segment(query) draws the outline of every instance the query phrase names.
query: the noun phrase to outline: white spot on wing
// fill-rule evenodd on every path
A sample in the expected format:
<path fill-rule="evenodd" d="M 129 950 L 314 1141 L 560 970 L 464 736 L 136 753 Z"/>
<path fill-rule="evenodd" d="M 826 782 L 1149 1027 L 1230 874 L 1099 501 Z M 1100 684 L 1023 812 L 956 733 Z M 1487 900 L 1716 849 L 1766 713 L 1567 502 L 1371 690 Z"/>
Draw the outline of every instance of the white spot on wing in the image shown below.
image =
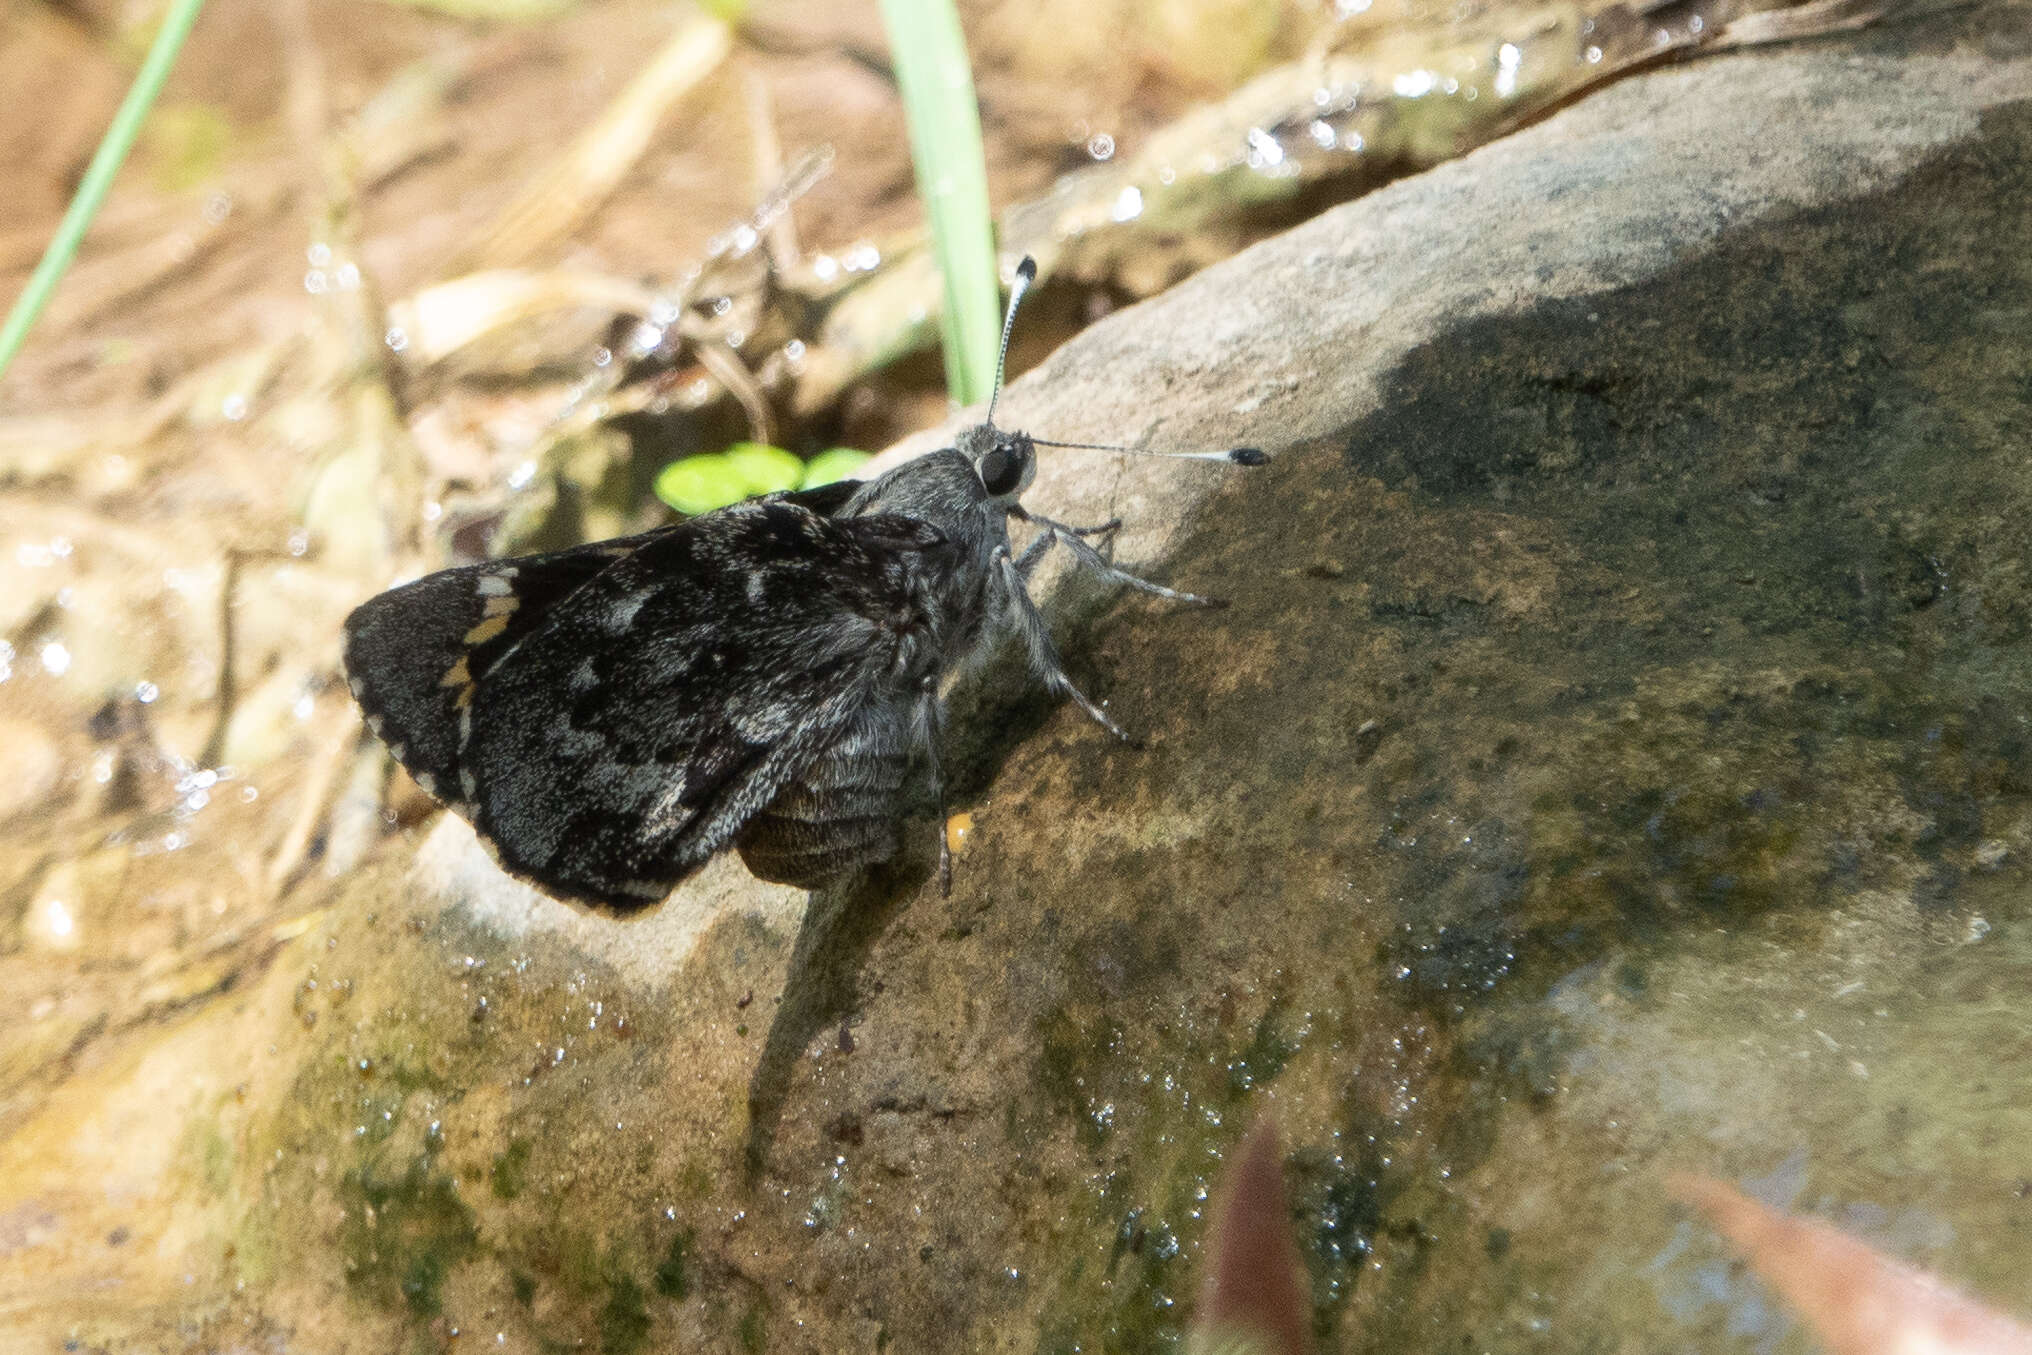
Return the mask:
<path fill-rule="evenodd" d="M 606 629 L 616 633 L 626 631 L 647 599 L 647 590 L 638 590 L 620 597 L 609 609 L 605 618 Z"/>
<path fill-rule="evenodd" d="M 358 699 L 363 695 L 365 684 L 359 677 L 349 677 L 349 687 L 353 696 Z"/>
<path fill-rule="evenodd" d="M 511 595 L 513 588 L 511 580 L 502 573 L 483 575 L 478 581 L 477 590 L 481 597 L 498 597 Z"/>
<path fill-rule="evenodd" d="M 461 769 L 460 774 L 461 787 L 465 798 L 469 801 L 476 799 L 477 793 L 477 783 L 474 774 L 468 769 Z"/>
<path fill-rule="evenodd" d="M 367 727 L 377 738 L 381 735 L 383 728 L 383 721 L 381 716 L 369 714 L 366 718 Z"/>
<path fill-rule="evenodd" d="M 438 794 L 438 788 L 434 777 L 430 773 L 419 772 L 414 777 L 415 782 L 425 793 L 434 797 Z"/>
<path fill-rule="evenodd" d="M 764 576 L 759 570 L 749 575 L 746 585 L 746 596 L 750 604 L 759 605 L 764 601 Z"/>

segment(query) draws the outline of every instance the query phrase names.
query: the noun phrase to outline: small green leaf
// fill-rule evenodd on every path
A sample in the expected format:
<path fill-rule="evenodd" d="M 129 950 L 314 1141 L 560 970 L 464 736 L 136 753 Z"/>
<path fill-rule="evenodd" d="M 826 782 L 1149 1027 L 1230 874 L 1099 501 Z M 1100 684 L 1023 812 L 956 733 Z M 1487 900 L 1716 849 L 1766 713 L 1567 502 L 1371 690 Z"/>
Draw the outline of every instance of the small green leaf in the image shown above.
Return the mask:
<path fill-rule="evenodd" d="M 849 477 L 862 465 L 871 459 L 871 454 L 857 449 L 838 447 L 821 452 L 804 465 L 801 488 L 810 489 L 833 483 Z"/>
<path fill-rule="evenodd" d="M 743 479 L 724 455 L 710 454 L 690 457 L 671 463 L 660 472 L 654 484 L 655 495 L 678 512 L 695 516 L 738 502 L 750 494 Z"/>
<path fill-rule="evenodd" d="M 721 508 L 757 495 L 828 484 L 844 478 L 869 459 L 871 454 L 849 448 L 832 448 L 807 463 L 786 450 L 767 444 L 742 441 L 722 453 L 693 456 L 670 463 L 659 474 L 654 485 L 655 496 L 678 512 L 694 516 Z"/>
<path fill-rule="evenodd" d="M 771 445 L 753 442 L 734 443 L 724 454 L 725 459 L 746 486 L 746 494 L 753 495 L 781 491 L 798 487 L 805 473 L 804 462 L 790 452 Z"/>

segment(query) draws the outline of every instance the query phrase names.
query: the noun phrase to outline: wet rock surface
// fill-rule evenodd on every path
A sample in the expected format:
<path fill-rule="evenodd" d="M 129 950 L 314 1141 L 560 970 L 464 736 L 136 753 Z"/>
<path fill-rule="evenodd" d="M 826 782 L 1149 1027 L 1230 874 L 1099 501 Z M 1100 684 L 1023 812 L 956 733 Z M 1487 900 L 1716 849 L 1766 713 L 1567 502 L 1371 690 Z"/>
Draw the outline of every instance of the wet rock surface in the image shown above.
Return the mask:
<path fill-rule="evenodd" d="M 1091 330 L 1008 396 L 1007 421 L 1058 437 L 1269 446 L 1278 459 L 1255 473 L 1065 455 L 1031 501 L 1061 520 L 1128 519 L 1118 556 L 1232 606 L 1180 613 L 1068 580 L 1055 601 L 1075 676 L 1148 746 L 1126 748 L 1000 669 L 956 704 L 953 803 L 976 817 L 950 899 L 931 880 L 935 825 L 914 823 L 909 857 L 851 895 L 813 904 L 718 865 L 644 923 L 584 920 L 491 873 L 458 823 L 437 822 L 418 851 L 389 849 L 247 987 L 200 1005 L 64 1086 L 0 1150 L 7 1311 L 78 1348 L 773 1350 L 1166 1350 L 1186 1322 L 1209 1185 L 1255 1115 L 1276 1113 L 1326 1348 L 1803 1350 L 1804 1338 L 1662 1189 L 1664 1171 L 1693 1168 L 1818 1216 L 2009 1305 L 2032 1258 L 2032 1058 L 2021 1005 L 2032 966 L 2032 751 L 2026 399 L 2032 369 L 2032 20 L 2011 8 L 1662 72 L 1616 87 L 1510 140 L 1315 221 Z"/>

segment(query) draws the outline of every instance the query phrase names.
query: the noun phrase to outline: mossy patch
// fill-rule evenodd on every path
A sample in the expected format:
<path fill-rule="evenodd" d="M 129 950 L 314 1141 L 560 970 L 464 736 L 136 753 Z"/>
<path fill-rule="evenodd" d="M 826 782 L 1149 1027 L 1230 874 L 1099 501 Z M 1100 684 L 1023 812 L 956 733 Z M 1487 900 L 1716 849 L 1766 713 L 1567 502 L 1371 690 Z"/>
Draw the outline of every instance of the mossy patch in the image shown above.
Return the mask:
<path fill-rule="evenodd" d="M 346 1173 L 339 1191 L 346 1213 L 339 1243 L 350 1283 L 384 1304 L 400 1304 L 419 1317 L 435 1317 L 442 1309 L 442 1289 L 449 1271 L 472 1255 L 480 1242 L 475 1216 L 460 1194 L 456 1180 L 426 1156 L 418 1156 L 390 1174 L 366 1164 Z"/>
<path fill-rule="evenodd" d="M 599 1316 L 600 1348 L 603 1355 L 634 1355 L 647 1341 L 651 1327 L 644 1288 L 633 1276 L 624 1272 L 614 1276 Z"/>
<path fill-rule="evenodd" d="M 524 1139 L 511 1140 L 507 1149 L 496 1155 L 490 1167 L 489 1175 L 492 1192 L 500 1200 L 514 1200 L 522 1193 L 528 1182 L 528 1165 L 532 1150 L 531 1141 Z"/>
<path fill-rule="evenodd" d="M 689 1228 L 678 1230 L 671 1238 L 664 1256 L 657 1266 L 652 1278 L 655 1291 L 660 1295 L 673 1300 L 683 1300 L 689 1295 L 691 1288 L 691 1260 L 695 1234 Z"/>

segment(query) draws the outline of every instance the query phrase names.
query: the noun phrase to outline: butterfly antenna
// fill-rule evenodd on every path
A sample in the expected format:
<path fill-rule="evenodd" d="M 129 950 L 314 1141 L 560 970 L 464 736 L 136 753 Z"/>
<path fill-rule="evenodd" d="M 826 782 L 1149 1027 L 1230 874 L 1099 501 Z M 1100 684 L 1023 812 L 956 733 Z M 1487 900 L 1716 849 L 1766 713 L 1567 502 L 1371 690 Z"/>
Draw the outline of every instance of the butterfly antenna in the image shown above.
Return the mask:
<path fill-rule="evenodd" d="M 1237 447 L 1219 451 L 1193 452 L 1177 452 L 1159 451 L 1109 444 L 1096 444 L 1064 442 L 1032 437 L 1034 445 L 1067 449 L 1100 451 L 1128 455 L 1225 462 L 1242 466 L 1260 466 L 1266 464 L 1269 458 L 1262 450 L 1251 447 Z"/>
<path fill-rule="evenodd" d="M 993 427 L 993 416 L 1002 386 L 1007 349 L 1020 302 L 1037 275 L 1037 267 L 1033 257 L 1026 255 L 1017 266 L 1004 319 L 990 402 L 984 422 L 989 427 Z"/>

